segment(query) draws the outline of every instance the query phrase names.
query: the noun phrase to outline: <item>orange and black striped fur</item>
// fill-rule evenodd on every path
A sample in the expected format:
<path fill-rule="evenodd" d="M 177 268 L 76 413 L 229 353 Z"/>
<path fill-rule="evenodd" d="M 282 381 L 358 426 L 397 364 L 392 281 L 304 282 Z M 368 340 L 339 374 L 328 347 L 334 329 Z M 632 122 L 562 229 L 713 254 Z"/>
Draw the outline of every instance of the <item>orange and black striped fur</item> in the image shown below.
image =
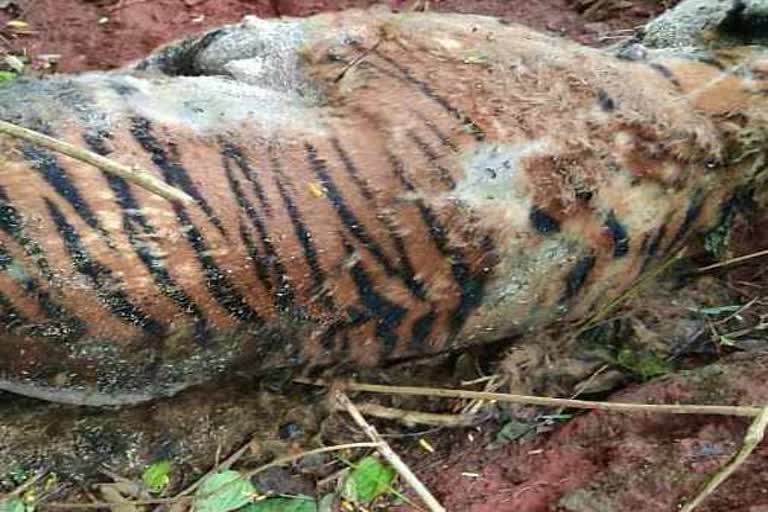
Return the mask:
<path fill-rule="evenodd" d="M 303 368 L 348 362 L 369 365 L 511 336 L 556 320 L 577 318 L 629 287 L 642 272 L 681 247 L 691 235 L 719 224 L 740 192 L 762 171 L 765 88 L 757 52 L 744 50 L 731 70 L 685 58 L 631 62 L 489 18 L 441 14 L 395 14 L 373 9 L 294 20 L 246 20 L 170 46 L 123 71 L 16 81 L 0 89 L 0 117 L 154 172 L 195 199 L 194 207 L 176 206 L 119 178 L 33 145 L 2 136 L 0 171 L 0 388 L 48 400 L 98 405 L 130 403 L 165 395 L 233 368 L 257 372 L 279 367 Z"/>

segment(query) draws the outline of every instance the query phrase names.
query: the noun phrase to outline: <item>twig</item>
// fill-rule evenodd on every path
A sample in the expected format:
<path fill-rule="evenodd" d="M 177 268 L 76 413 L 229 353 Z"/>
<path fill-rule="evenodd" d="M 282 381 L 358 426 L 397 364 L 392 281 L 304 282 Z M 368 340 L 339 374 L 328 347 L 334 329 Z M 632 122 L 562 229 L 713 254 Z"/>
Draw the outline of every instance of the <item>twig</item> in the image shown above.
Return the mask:
<path fill-rule="evenodd" d="M 307 451 L 294 455 L 282 457 L 253 470 L 244 473 L 242 478 L 251 478 L 254 476 L 274 467 L 285 465 L 308 456 L 357 448 L 380 448 L 381 442 L 358 442 L 319 448 Z"/>
<path fill-rule="evenodd" d="M 356 404 L 362 414 L 384 419 L 395 420 L 409 425 L 416 424 L 450 427 L 466 427 L 476 425 L 477 419 L 474 415 L 464 414 L 445 414 L 431 413 L 393 408 L 370 403 Z M 342 406 L 337 404 L 337 409 L 342 410 L 347 410 Z"/>
<path fill-rule="evenodd" d="M 134 506 L 151 505 L 161 505 L 192 501 L 209 497 L 219 493 L 228 486 L 245 479 L 249 479 L 256 475 L 273 467 L 284 465 L 307 456 L 319 454 L 358 448 L 379 448 L 382 443 L 372 442 L 360 442 L 324 447 L 307 451 L 294 455 L 283 457 L 250 471 L 242 473 L 240 478 L 232 480 L 223 484 L 219 487 L 202 496 L 183 496 L 135 501 L 130 501 L 129 504 Z M 88 509 L 109 508 L 112 504 L 103 502 L 85 503 L 75 503 L 53 502 L 45 505 L 50 508 L 77 510 L 81 509 Z"/>
<path fill-rule="evenodd" d="M 733 258 L 725 261 L 702 267 L 697 269 L 697 273 L 700 273 L 715 269 L 740 263 L 759 257 L 768 256 L 768 250 L 762 250 L 757 252 Z"/>
<path fill-rule="evenodd" d="M 57 152 L 89 164 L 120 177 L 170 201 L 178 202 L 187 205 L 194 205 L 194 200 L 188 195 L 182 191 L 160 180 L 144 170 L 123 165 L 95 153 L 49 136 L 5 121 L 0 121 L 0 132 Z"/>
<path fill-rule="evenodd" d="M 742 447 L 729 464 L 722 468 L 705 486 L 696 497 L 682 508 L 680 512 L 692 512 L 705 499 L 710 495 L 743 464 L 752 452 L 763 439 L 765 434 L 766 427 L 768 427 L 768 406 L 765 406 L 749 427 L 743 441 Z"/>
<path fill-rule="evenodd" d="M 422 387 L 394 386 L 349 382 L 339 382 L 338 388 L 347 391 L 352 391 L 434 397 L 468 399 L 476 399 L 534 405 L 626 412 L 714 415 L 720 415 L 750 417 L 757 417 L 762 411 L 762 407 L 743 406 L 707 405 L 685 404 L 651 404 L 590 401 L 511 394 L 473 391 L 457 389 L 449 389 Z M 311 382 L 301 379 L 297 382 L 325 387 L 328 385 L 322 381 Z"/>
<path fill-rule="evenodd" d="M 377 49 L 381 42 L 380 38 L 371 48 L 367 49 L 360 55 L 352 60 L 349 64 L 344 67 L 334 79 L 334 83 L 341 81 L 347 74 L 351 70 L 362 62 L 373 52 Z"/>
<path fill-rule="evenodd" d="M 335 396 L 337 403 L 343 407 L 363 430 L 370 439 L 378 444 L 377 448 L 380 453 L 401 476 L 409 483 L 416 493 L 424 502 L 432 512 L 445 512 L 446 510 L 436 499 L 418 478 L 389 445 L 379 434 L 375 428 L 367 422 L 359 410 L 343 392 L 337 392 Z"/>

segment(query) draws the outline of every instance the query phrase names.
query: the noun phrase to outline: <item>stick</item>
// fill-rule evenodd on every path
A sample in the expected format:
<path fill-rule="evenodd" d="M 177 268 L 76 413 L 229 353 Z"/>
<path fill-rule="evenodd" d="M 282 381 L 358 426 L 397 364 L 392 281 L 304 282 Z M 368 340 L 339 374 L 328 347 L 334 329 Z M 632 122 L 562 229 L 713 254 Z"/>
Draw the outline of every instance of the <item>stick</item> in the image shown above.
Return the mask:
<path fill-rule="evenodd" d="M 725 261 L 702 267 L 698 268 L 696 272 L 700 273 L 719 268 L 741 263 L 745 261 L 751 260 L 751 259 L 768 255 L 768 250 L 762 250 L 757 252 L 733 258 Z"/>
<path fill-rule="evenodd" d="M 706 485 L 695 498 L 682 508 L 680 512 L 692 512 L 704 499 L 710 495 L 743 464 L 752 452 L 763 439 L 765 434 L 766 427 L 768 427 L 768 406 L 765 406 L 749 427 L 743 441 L 742 447 L 729 464 L 722 468 Z"/>
<path fill-rule="evenodd" d="M 107 171 L 170 201 L 180 203 L 184 205 L 191 205 L 195 202 L 189 195 L 153 176 L 147 171 L 141 169 L 126 166 L 90 151 L 32 130 L 0 120 L 0 132 L 11 136 L 57 152 Z"/>
<path fill-rule="evenodd" d="M 651 404 L 608 402 L 599 402 L 557 398 L 451 389 L 401 386 L 392 386 L 351 382 L 341 382 L 339 388 L 348 391 L 352 391 L 449 398 L 489 400 L 522 404 L 626 412 L 714 415 L 720 415 L 750 417 L 755 417 L 761 414 L 763 408 L 750 406 L 736 406 L 669 404 Z M 300 383 L 326 387 L 326 383 L 308 381 L 301 379 L 295 379 Z"/>
<path fill-rule="evenodd" d="M 369 438 L 378 444 L 378 451 L 390 464 L 411 486 L 418 495 L 432 512 L 446 512 L 446 509 L 439 503 L 425 486 L 381 436 L 374 427 L 367 422 L 359 410 L 343 392 L 338 392 L 335 396 L 337 403 L 347 411 L 353 419 L 364 431 Z"/>
<path fill-rule="evenodd" d="M 477 422 L 475 416 L 470 414 L 447 414 L 431 413 L 393 408 L 370 403 L 357 404 L 357 407 L 362 414 L 379 418 L 391 420 L 395 420 L 408 425 L 417 424 L 448 427 L 466 427 L 475 425 Z M 337 404 L 336 410 L 347 410 L 342 406 Z"/>

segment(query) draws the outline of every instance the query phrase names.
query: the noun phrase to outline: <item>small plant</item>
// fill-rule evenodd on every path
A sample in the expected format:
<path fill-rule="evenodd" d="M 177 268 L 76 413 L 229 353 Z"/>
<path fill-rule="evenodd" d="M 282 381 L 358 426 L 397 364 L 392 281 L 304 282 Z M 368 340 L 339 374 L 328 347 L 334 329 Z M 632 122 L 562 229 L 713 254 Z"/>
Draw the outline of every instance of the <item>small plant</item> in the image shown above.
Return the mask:
<path fill-rule="evenodd" d="M 196 492 L 197 499 L 192 510 L 196 512 L 227 512 L 239 509 L 250 504 L 257 495 L 257 491 L 248 478 L 243 477 L 238 471 L 230 470 L 222 470 L 205 478 Z"/>
<path fill-rule="evenodd" d="M 166 460 L 160 460 L 149 465 L 142 474 L 142 481 L 152 493 L 160 493 L 166 488 L 170 480 L 171 463 Z"/>
<path fill-rule="evenodd" d="M 343 498 L 351 502 L 361 504 L 368 503 L 372 501 L 377 497 L 389 491 L 393 480 L 396 474 L 395 470 L 391 467 L 381 462 L 376 458 L 372 456 L 368 456 L 359 461 L 347 477 L 344 482 L 341 493 Z"/>

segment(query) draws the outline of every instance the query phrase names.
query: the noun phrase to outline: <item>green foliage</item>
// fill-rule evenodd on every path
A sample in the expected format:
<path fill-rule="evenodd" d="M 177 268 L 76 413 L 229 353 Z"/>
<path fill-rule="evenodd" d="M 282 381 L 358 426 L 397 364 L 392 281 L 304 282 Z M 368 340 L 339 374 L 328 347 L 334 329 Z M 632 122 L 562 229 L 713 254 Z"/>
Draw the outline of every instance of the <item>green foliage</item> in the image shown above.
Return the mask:
<path fill-rule="evenodd" d="M 17 74 L 13 72 L 9 71 L 0 71 L 0 82 L 2 82 L 14 79 L 17 77 Z"/>
<path fill-rule="evenodd" d="M 345 481 L 342 490 L 342 496 L 348 500 L 355 503 L 366 503 L 389 490 L 396 473 L 394 469 L 389 466 L 384 464 L 374 457 L 368 456 L 359 461 L 353 470 L 350 472 Z"/>
<path fill-rule="evenodd" d="M 633 373 L 644 379 L 647 379 L 665 374 L 672 370 L 671 364 L 652 353 L 625 347 L 620 350 L 616 356 L 616 363 Z"/>
<path fill-rule="evenodd" d="M 196 492 L 196 500 L 192 509 L 196 512 L 227 512 L 236 510 L 250 503 L 257 492 L 249 480 L 245 478 L 238 472 L 233 470 L 224 470 L 209 476 L 202 482 Z"/>
<path fill-rule="evenodd" d="M 318 512 L 318 507 L 314 499 L 301 496 L 288 498 L 284 497 L 268 498 L 251 504 L 242 509 L 241 512 Z"/>
<path fill-rule="evenodd" d="M 702 314 L 711 316 L 715 316 L 719 315 L 723 313 L 732 313 L 740 310 L 744 306 L 738 305 L 730 305 L 726 306 L 722 306 L 710 307 L 698 308 L 693 311 Z"/>
<path fill-rule="evenodd" d="M 171 462 L 166 460 L 160 460 L 149 465 L 142 474 L 142 480 L 147 487 L 153 492 L 159 493 L 167 486 L 170 480 Z"/>
<path fill-rule="evenodd" d="M 16 496 L 0 500 L 0 512 L 26 512 L 26 507 L 22 499 Z"/>
<path fill-rule="evenodd" d="M 718 257 L 722 255 L 728 245 L 730 233 L 730 218 L 726 218 L 721 224 L 704 235 L 704 247 L 707 252 L 714 257 Z"/>

